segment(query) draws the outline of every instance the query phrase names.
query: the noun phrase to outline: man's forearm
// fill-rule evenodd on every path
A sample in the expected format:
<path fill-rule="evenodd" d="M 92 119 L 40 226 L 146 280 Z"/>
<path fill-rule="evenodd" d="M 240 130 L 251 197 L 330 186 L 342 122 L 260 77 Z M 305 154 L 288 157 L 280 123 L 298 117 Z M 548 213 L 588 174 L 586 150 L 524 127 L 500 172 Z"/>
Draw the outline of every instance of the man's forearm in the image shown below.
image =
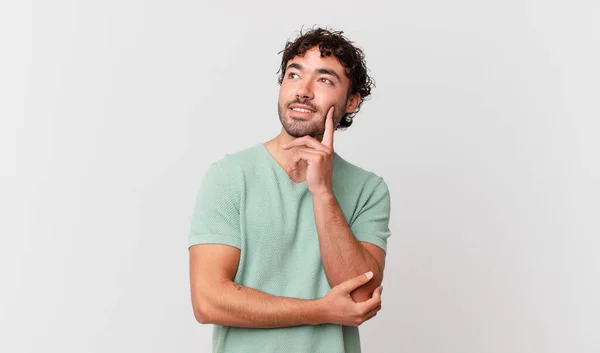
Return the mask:
<path fill-rule="evenodd" d="M 313 197 L 313 205 L 323 266 L 329 283 L 332 287 L 358 274 L 371 270 L 374 274 L 374 278 L 364 286 L 356 290 L 353 294 L 353 299 L 362 301 L 370 298 L 371 294 L 381 283 L 383 274 L 376 261 L 373 257 L 355 238 L 333 194 L 329 195 Z"/>
<path fill-rule="evenodd" d="M 317 300 L 311 300 L 274 296 L 227 280 L 221 282 L 208 293 L 203 293 L 202 298 L 196 299 L 195 315 L 199 322 L 230 326 L 252 328 L 272 328 L 305 325 L 314 325 L 323 323 L 322 311 Z"/>

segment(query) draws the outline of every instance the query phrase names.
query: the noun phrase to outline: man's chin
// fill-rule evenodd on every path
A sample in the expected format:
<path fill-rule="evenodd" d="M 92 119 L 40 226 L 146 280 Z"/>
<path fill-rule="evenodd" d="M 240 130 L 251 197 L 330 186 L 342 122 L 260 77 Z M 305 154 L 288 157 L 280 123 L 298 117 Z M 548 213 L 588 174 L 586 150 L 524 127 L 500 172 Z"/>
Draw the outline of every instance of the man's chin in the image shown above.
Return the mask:
<path fill-rule="evenodd" d="M 315 128 L 314 123 L 307 120 L 297 120 L 287 114 L 282 120 L 281 118 L 282 125 L 287 134 L 292 137 L 297 138 L 301 137 L 308 136 L 316 137 L 319 132 L 314 129 Z"/>
<path fill-rule="evenodd" d="M 295 138 L 298 138 L 306 136 L 310 136 L 314 137 L 317 135 L 312 131 L 301 130 L 297 130 L 289 129 L 284 127 L 285 130 L 288 135 Z"/>
<path fill-rule="evenodd" d="M 294 138 L 298 138 L 303 137 L 308 135 L 310 135 L 305 133 L 299 132 L 287 131 L 288 135 L 289 135 Z"/>

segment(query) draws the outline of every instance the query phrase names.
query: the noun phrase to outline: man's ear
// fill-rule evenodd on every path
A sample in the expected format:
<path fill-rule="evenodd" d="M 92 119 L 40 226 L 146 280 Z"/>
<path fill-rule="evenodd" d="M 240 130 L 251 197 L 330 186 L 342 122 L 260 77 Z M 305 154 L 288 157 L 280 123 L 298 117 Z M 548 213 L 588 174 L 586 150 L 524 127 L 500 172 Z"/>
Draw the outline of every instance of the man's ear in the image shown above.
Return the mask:
<path fill-rule="evenodd" d="M 348 99 L 346 107 L 346 113 L 349 113 L 354 112 L 360 103 L 360 93 L 356 93 L 353 95 L 351 95 Z"/>

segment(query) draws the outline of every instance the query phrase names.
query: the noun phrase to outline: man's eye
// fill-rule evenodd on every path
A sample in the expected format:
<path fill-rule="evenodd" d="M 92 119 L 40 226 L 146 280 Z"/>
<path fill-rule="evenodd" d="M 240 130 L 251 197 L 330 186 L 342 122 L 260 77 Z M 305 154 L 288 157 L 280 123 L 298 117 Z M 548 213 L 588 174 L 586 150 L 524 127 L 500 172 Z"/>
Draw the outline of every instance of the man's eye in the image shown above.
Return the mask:
<path fill-rule="evenodd" d="M 321 78 L 321 82 L 322 80 L 323 82 L 328 84 L 332 84 L 332 81 L 326 78 Z"/>
<path fill-rule="evenodd" d="M 294 74 L 296 76 L 298 75 L 295 73 L 289 73 L 288 76 L 288 78 L 293 78 Z"/>

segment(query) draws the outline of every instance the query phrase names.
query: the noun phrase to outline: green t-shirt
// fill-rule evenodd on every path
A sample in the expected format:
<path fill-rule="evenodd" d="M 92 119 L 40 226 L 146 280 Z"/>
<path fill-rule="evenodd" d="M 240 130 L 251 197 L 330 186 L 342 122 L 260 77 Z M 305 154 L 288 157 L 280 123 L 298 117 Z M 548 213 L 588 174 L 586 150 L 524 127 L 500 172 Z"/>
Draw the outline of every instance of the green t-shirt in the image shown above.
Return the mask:
<path fill-rule="evenodd" d="M 239 266 L 234 282 L 277 296 L 311 299 L 323 298 L 330 289 L 322 264 L 313 207 L 313 201 L 306 182 L 295 184 L 270 154 L 262 142 L 242 151 L 227 155 L 210 166 L 201 182 L 192 218 L 189 245 L 213 243 L 226 244 L 241 249 Z M 269 329 L 253 329 L 215 325 L 213 332 L 213 353 L 357 353 L 361 352 L 358 327 L 325 324 Z M 369 242 L 385 250 L 389 235 L 390 196 L 386 183 L 381 177 L 347 162 L 335 153 L 332 177 L 333 192 L 354 235 L 360 241 Z"/>

